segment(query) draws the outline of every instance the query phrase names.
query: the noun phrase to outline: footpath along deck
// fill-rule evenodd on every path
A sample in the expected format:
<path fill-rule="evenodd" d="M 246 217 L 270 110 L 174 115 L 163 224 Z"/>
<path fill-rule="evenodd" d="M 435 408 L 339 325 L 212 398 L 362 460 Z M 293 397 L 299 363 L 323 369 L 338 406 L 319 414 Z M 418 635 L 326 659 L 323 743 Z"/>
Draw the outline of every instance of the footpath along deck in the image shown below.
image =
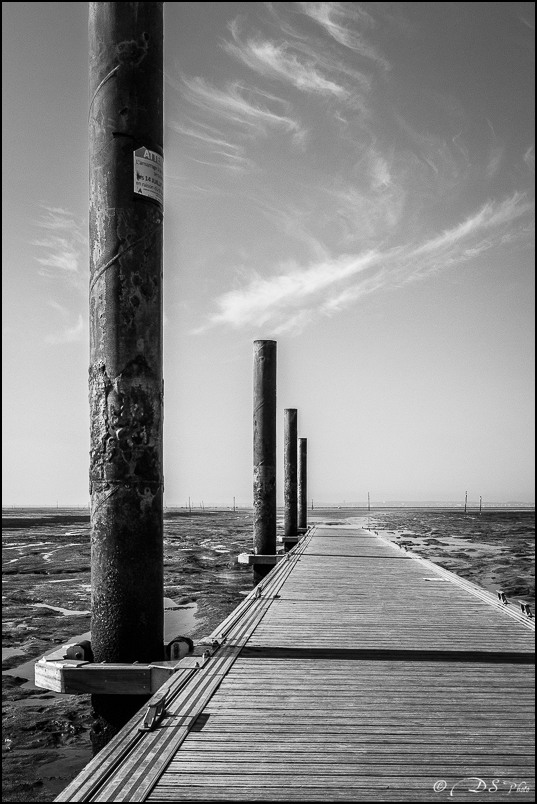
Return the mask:
<path fill-rule="evenodd" d="M 366 529 L 340 524 L 316 525 L 209 638 L 220 643 L 197 669 L 193 658 L 183 660 L 184 666 L 154 697 L 165 695 L 163 716 L 152 731 L 139 731 L 145 707 L 55 800 L 60 801 L 482 801 L 534 801 L 533 622 L 513 605 L 504 606 L 492 595 L 425 560 L 407 553 Z"/>

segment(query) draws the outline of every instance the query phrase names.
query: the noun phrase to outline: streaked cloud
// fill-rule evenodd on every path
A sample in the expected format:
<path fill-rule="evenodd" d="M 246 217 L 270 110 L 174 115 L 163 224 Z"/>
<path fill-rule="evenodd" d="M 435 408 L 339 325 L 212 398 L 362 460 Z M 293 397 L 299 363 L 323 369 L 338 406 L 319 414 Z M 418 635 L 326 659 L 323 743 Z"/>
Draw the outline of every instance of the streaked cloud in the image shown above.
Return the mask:
<path fill-rule="evenodd" d="M 253 70 L 267 77 L 276 77 L 291 84 L 301 91 L 344 99 L 350 98 L 350 92 L 344 86 L 329 78 L 318 67 L 319 61 L 312 56 L 302 56 L 297 53 L 293 53 L 290 44 L 286 42 L 276 44 L 266 39 L 258 38 L 248 38 L 245 43 L 240 39 L 238 23 L 234 21 L 229 26 L 234 42 L 224 42 L 223 47 L 228 53 L 244 63 Z"/>
<path fill-rule="evenodd" d="M 37 228 L 43 231 L 43 235 L 31 243 L 39 249 L 35 258 L 40 267 L 39 274 L 44 277 L 51 279 L 60 279 L 79 289 L 86 288 L 87 269 L 87 260 L 83 262 L 87 249 L 88 239 L 82 222 L 66 209 L 41 204 L 42 212 L 35 224 Z"/>
<path fill-rule="evenodd" d="M 535 152 L 534 147 L 532 144 L 526 151 L 523 156 L 523 160 L 531 171 L 534 172 L 535 170 Z"/>
<path fill-rule="evenodd" d="M 527 200 L 525 195 L 520 193 L 515 194 L 501 202 L 488 202 L 476 213 L 457 226 L 445 231 L 440 235 L 427 241 L 413 250 L 410 256 L 419 256 L 427 253 L 438 252 L 444 249 L 449 248 L 470 237 L 475 233 L 484 230 L 493 229 L 512 222 L 533 211 L 534 203 Z"/>
<path fill-rule="evenodd" d="M 288 109 L 289 105 L 286 101 L 258 88 L 250 87 L 238 81 L 228 83 L 224 89 L 219 89 L 202 77 L 190 78 L 182 75 L 178 81 L 172 80 L 172 84 L 186 100 L 213 119 L 221 119 L 251 134 L 266 136 L 269 131 L 281 131 L 293 134 L 301 133 L 302 128 L 299 122 L 288 116 L 270 108 L 271 105 L 280 109 Z"/>
<path fill-rule="evenodd" d="M 530 30 L 534 31 L 535 29 L 535 24 L 534 19 L 530 19 L 530 17 L 528 16 L 524 16 L 520 13 L 518 16 L 518 18 L 522 24 L 529 28 Z"/>
<path fill-rule="evenodd" d="M 169 126 L 188 144 L 185 153 L 191 161 L 250 174 L 247 182 L 219 184 L 243 205 L 246 197 L 261 215 L 259 247 L 250 241 L 243 256 L 237 243 L 230 245 L 225 277 L 233 276 L 236 286 L 218 295 L 206 326 L 269 326 L 274 333 L 300 331 L 319 316 L 331 316 L 368 294 L 422 280 L 449 269 L 482 258 L 487 252 L 529 237 L 533 204 L 513 171 L 511 147 L 496 136 L 501 120 L 488 110 L 474 116 L 449 82 L 441 90 L 425 76 L 423 83 L 396 68 L 405 64 L 400 47 L 391 47 L 388 60 L 378 45 L 380 32 L 387 47 L 403 33 L 421 46 L 422 28 L 406 20 L 404 10 L 373 4 L 303 2 L 294 4 L 261 3 L 254 14 L 241 13 L 229 22 L 218 42 L 226 55 L 226 82 L 207 75 L 192 78 L 179 73 L 171 81 L 188 113 Z M 289 254 L 287 263 L 267 253 L 267 220 L 273 224 L 278 254 Z M 522 155 L 526 166 L 534 169 L 533 145 Z M 248 265 L 264 266 L 256 273 L 249 272 Z M 520 150 L 516 155 L 520 177 Z"/>
<path fill-rule="evenodd" d="M 314 39 L 304 37 L 278 21 L 287 36 L 275 40 L 257 32 L 248 35 L 241 32 L 239 20 L 234 20 L 227 25 L 233 41 L 223 40 L 222 47 L 228 54 L 249 67 L 254 72 L 266 79 L 272 80 L 276 79 L 308 95 L 329 100 L 335 100 L 366 115 L 370 112 L 367 103 L 367 96 L 371 88 L 372 79 L 369 70 L 359 69 L 353 61 L 342 58 L 329 47 Z"/>
<path fill-rule="evenodd" d="M 45 342 L 50 345 L 60 345 L 79 341 L 83 340 L 84 330 L 84 321 L 83 316 L 79 313 L 76 324 L 70 327 L 68 326 L 53 334 L 46 336 Z"/>
<path fill-rule="evenodd" d="M 504 148 L 496 146 L 491 149 L 489 156 L 488 162 L 486 168 L 486 174 L 489 179 L 491 179 L 495 176 L 499 169 L 501 164 L 504 152 Z"/>
<path fill-rule="evenodd" d="M 195 153 L 209 155 L 214 158 L 213 162 L 191 155 L 195 161 L 222 166 L 232 170 L 244 170 L 253 169 L 254 165 L 251 159 L 245 156 L 245 150 L 243 146 L 228 140 L 222 132 L 213 127 L 204 125 L 200 122 L 191 126 L 187 126 L 171 121 L 167 126 L 192 144 Z"/>
<path fill-rule="evenodd" d="M 374 18 L 357 3 L 302 2 L 298 4 L 304 13 L 321 26 L 334 40 L 357 53 L 364 58 L 374 62 L 375 66 L 390 70 L 390 65 L 388 61 L 371 43 L 366 41 L 362 32 L 358 29 L 370 28 L 375 25 Z"/>
<path fill-rule="evenodd" d="M 301 266 L 295 262 L 277 268 L 272 276 L 253 275 L 244 287 L 225 293 L 216 300 L 216 311 L 202 330 L 212 326 L 224 325 L 236 328 L 259 326 L 272 326 L 274 333 L 299 331 L 320 315 L 331 315 L 340 311 L 363 296 L 387 288 L 399 287 L 412 281 L 423 280 L 476 257 L 489 250 L 501 246 L 506 235 L 511 239 L 525 236 L 528 228 L 522 226 L 516 235 L 512 225 L 533 213 L 534 205 L 524 194 L 516 193 L 500 202 L 491 201 L 458 225 L 420 243 L 386 249 L 375 248 L 359 254 L 346 254 Z M 506 232 L 505 226 L 512 227 Z"/>
<path fill-rule="evenodd" d="M 286 317 L 281 322 L 281 311 L 286 308 L 296 315 L 296 308 L 301 308 L 311 297 L 373 265 L 378 257 L 374 252 L 354 257 L 349 257 L 334 261 L 319 262 L 306 268 L 301 268 L 297 265 L 289 265 L 286 271 L 268 278 L 256 275 L 245 289 L 230 291 L 217 300 L 219 311 L 212 319 L 212 323 L 226 323 L 236 327 L 252 324 L 265 325 L 274 318 L 280 326 L 285 323 Z"/>

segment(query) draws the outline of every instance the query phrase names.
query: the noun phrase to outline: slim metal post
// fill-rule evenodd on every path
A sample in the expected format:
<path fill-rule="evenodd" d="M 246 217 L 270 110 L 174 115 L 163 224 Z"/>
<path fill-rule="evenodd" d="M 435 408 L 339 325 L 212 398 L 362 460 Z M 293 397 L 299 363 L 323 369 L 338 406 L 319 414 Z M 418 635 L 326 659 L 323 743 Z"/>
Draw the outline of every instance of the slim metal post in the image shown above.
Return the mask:
<path fill-rule="evenodd" d="M 276 364 L 276 342 L 271 340 L 256 340 L 254 342 L 253 425 L 253 554 L 276 554 Z M 254 565 L 253 572 L 255 584 L 269 573 L 270 567 L 263 565 Z"/>
<path fill-rule="evenodd" d="M 467 490 L 465 493 L 465 497 L 464 512 L 466 515 L 467 511 Z"/>
<path fill-rule="evenodd" d="M 92 617 L 91 626 L 92 651 L 97 662 L 146 662 L 163 659 L 163 490 L 162 445 L 163 394 L 162 361 L 162 258 L 163 234 L 162 173 L 163 143 L 163 2 L 90 2 L 89 9 L 89 137 L 90 350 L 89 393 L 91 421 L 90 452 Z M 139 696 L 93 695 L 92 704 L 102 723 L 94 730 L 94 749 L 98 751 L 144 702 Z"/>
<path fill-rule="evenodd" d="M 304 531 L 307 527 L 307 438 L 298 438 L 298 526 L 299 532 Z"/>
<path fill-rule="evenodd" d="M 297 536 L 297 519 L 298 515 L 297 506 L 297 409 L 284 409 L 284 538 L 293 538 Z"/>

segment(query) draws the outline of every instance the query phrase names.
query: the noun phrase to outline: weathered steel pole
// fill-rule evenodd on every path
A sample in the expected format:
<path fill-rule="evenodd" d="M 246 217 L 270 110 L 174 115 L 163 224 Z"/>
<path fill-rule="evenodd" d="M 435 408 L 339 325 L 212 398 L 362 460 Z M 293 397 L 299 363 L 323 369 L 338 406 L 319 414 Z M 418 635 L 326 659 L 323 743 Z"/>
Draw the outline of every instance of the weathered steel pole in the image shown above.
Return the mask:
<path fill-rule="evenodd" d="M 303 532 L 307 527 L 307 438 L 299 438 L 298 441 L 298 530 Z"/>
<path fill-rule="evenodd" d="M 253 395 L 254 399 L 253 422 L 253 548 L 254 554 L 276 554 L 276 363 L 276 342 L 271 340 L 255 340 L 254 345 L 254 372 Z M 253 573 L 255 584 L 270 572 L 271 566 L 254 564 Z"/>
<path fill-rule="evenodd" d="M 284 409 L 284 538 L 295 538 L 297 534 L 297 409 Z"/>
<path fill-rule="evenodd" d="M 96 662 L 154 661 L 163 658 L 163 506 L 162 437 L 163 401 L 162 354 L 163 143 L 163 2 L 90 2 L 89 7 L 90 98 L 89 123 L 90 179 L 90 353 L 89 390 L 91 421 L 90 469 L 91 518 L 92 649 Z M 138 696 L 95 696 L 91 699 L 96 713 L 101 718 L 93 748 L 100 748 L 143 702 Z"/>

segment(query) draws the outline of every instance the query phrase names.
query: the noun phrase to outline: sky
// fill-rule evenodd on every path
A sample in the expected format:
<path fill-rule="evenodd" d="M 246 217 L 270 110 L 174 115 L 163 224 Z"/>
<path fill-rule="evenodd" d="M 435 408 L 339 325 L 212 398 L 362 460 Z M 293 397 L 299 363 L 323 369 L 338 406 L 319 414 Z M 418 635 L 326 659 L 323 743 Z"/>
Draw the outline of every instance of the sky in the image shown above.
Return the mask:
<path fill-rule="evenodd" d="M 298 435 L 308 439 L 308 499 L 326 503 L 402 500 L 474 500 L 534 502 L 534 5 L 530 3 L 165 3 L 164 264 L 164 472 L 166 505 L 252 505 L 252 376 L 254 339 L 276 339 L 278 360 L 278 503 L 283 501 L 283 410 L 298 408 Z M 88 3 L 4 2 L 3 9 L 3 505 L 87 505 L 89 497 L 88 312 Z"/>

